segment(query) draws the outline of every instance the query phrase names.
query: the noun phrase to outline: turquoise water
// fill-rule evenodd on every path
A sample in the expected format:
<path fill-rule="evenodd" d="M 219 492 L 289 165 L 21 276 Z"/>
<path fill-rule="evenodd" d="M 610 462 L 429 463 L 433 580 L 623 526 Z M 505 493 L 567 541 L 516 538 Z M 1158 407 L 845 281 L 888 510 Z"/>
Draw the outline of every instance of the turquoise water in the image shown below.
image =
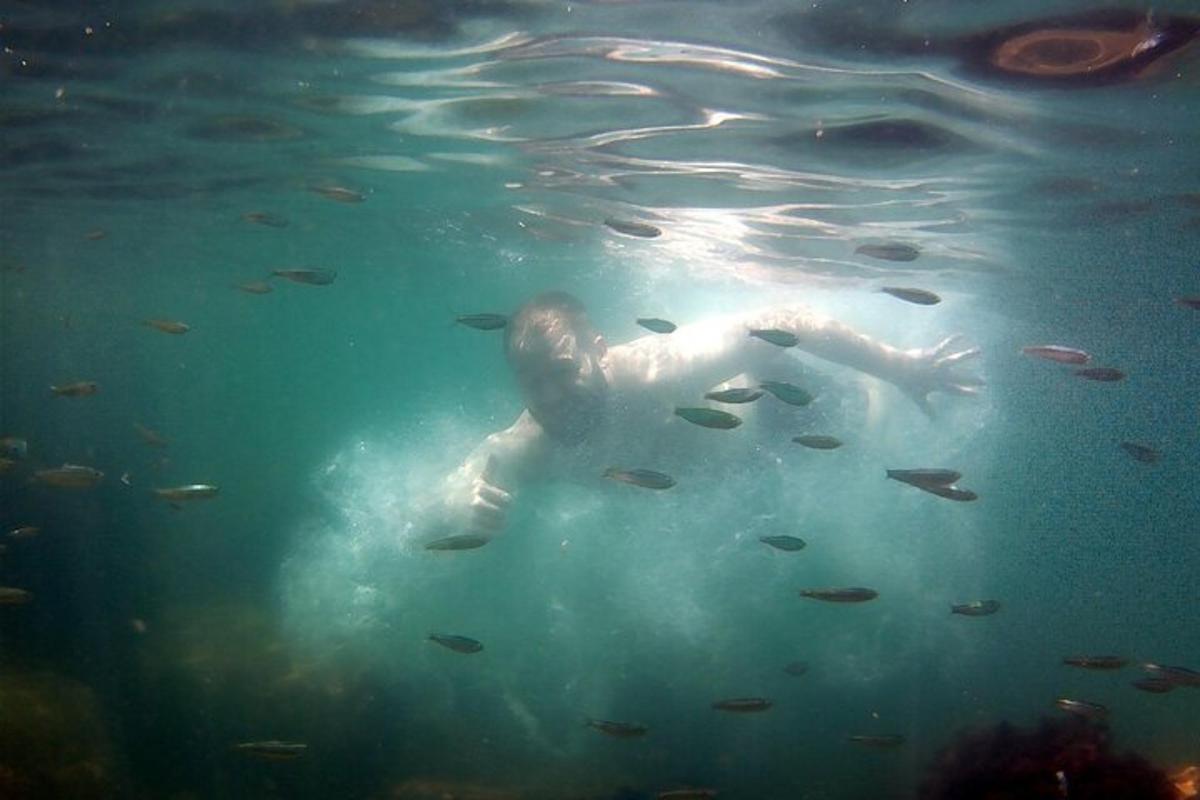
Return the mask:
<path fill-rule="evenodd" d="M 981 31 L 1090 9 L 1088 5 L 661 3 L 290 3 L 245 12 L 236 5 L 4 8 L 0 159 L 0 435 L 26 439 L 29 451 L 0 476 L 0 527 L 39 526 L 39 537 L 1 540 L 0 585 L 32 592 L 31 603 L 0 606 L 0 797 L 639 798 L 691 786 L 735 798 L 927 798 L 932 759 L 967 729 L 1064 717 L 1055 697 L 1105 704 L 1113 750 L 1136 752 L 1168 772 L 1200 761 L 1195 688 L 1153 695 L 1131 688 L 1143 662 L 1200 667 L 1195 379 L 1198 313 L 1176 299 L 1198 293 L 1197 55 L 1193 45 L 1106 81 L 1023 79 L 980 70 Z M 525 405 L 497 334 L 454 324 L 459 313 L 508 313 L 548 289 L 573 293 L 612 346 L 646 335 L 639 316 L 686 323 L 798 302 L 896 348 L 928 347 L 955 332 L 983 353 L 968 369 L 987 382 L 978 398 L 934 395 L 932 419 L 891 384 L 792 350 L 786 376 L 817 396 L 807 409 L 759 399 L 737 431 L 670 428 L 659 453 L 678 485 L 663 493 L 549 472 L 520 486 L 503 535 L 477 551 L 432 553 L 424 507 L 482 438 L 512 424 Z M 980 499 L 958 504 L 884 478 L 885 468 L 953 467 Z M 1020 352 L 1038 343 L 1081 347 L 1128 377 L 1104 384 Z M 1073 26 L 1135 29 L 1151 52 L 1182 2 L 1101 21 L 1080 16 Z M 105 472 L 95 488 L 74 491 L 31 483 L 35 472 L 69 462 Z M 236 289 L 279 268 L 336 269 L 326 287 L 270 279 L 265 295 Z M 855 606 L 800 599 L 800 588 L 870 586 L 880 597 Z M 308 745 L 296 760 L 256 760 L 233 746 L 273 739 Z M 170 505 L 150 490 L 195 483 L 218 485 L 217 498 Z M 1119 654 L 1131 665 L 1112 673 L 1071 669 L 1063 656 Z M 586 718 L 643 723 L 649 732 L 626 741 L 584 726 Z M 722 698 L 768 697 L 769 712 L 734 716 L 710 708 Z M 874 259 L 855 248 L 892 241 L 918 248 L 914 261 Z M 911 305 L 877 290 L 898 284 L 937 292 L 937 306 Z M 426 639 L 434 631 L 482 641 L 478 654 L 453 653 Z M 799 433 L 837 434 L 845 446 L 820 452 L 790 442 Z M 950 615 L 951 603 L 998 599 L 994 617 Z M 94 396 L 56 397 L 46 387 L 87 380 L 100 384 Z M 899 748 L 865 749 L 848 735 L 903 735 Z M 1162 453 L 1156 464 L 1133 460 L 1119 443 L 1140 441 Z M 771 551 L 758 536 L 801 536 L 801 552 Z M 606 218 L 658 227 L 656 238 L 622 235 Z M 191 330 L 174 336 L 142 324 L 145 319 L 183 320 Z M 148 446 L 134 425 L 160 433 L 167 446 Z M 250 222 L 247 212 L 268 212 L 285 225 Z"/>

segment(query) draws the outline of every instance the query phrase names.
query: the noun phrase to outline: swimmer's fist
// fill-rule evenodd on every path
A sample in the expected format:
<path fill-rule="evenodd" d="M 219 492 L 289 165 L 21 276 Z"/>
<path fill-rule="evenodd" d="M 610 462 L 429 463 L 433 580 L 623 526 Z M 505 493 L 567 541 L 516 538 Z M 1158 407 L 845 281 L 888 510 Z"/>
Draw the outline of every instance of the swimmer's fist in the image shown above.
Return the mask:
<path fill-rule="evenodd" d="M 467 525 L 471 532 L 493 535 L 502 531 L 505 525 L 507 512 L 512 502 L 512 495 L 495 483 L 497 470 L 495 457 L 489 455 L 486 463 L 481 473 L 471 480 L 468 504 L 468 516 Z"/>

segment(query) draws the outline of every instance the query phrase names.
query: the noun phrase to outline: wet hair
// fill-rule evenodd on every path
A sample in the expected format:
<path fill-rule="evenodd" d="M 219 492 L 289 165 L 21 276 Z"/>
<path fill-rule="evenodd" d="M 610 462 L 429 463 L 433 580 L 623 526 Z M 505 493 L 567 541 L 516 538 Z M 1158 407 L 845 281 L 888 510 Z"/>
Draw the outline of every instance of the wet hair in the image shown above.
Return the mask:
<path fill-rule="evenodd" d="M 535 357 L 552 352 L 567 336 L 572 336 L 577 340 L 587 340 L 596 334 L 588 318 L 584 305 L 574 296 L 562 291 L 552 291 L 537 295 L 518 309 L 511 317 L 505 329 L 504 346 L 506 358 L 512 363 L 531 356 Z"/>

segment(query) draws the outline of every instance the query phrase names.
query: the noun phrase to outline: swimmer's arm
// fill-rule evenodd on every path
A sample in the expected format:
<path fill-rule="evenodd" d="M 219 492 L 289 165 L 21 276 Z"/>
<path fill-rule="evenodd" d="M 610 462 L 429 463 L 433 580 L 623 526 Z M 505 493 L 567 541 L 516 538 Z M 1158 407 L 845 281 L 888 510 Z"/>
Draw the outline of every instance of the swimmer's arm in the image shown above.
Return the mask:
<path fill-rule="evenodd" d="M 463 463 L 443 480 L 436 498 L 424 515 L 427 527 L 442 533 L 496 535 L 504 530 L 508 511 L 521 484 L 536 472 L 544 452 L 544 433 L 526 410 L 508 429 L 491 434 L 470 453 Z"/>

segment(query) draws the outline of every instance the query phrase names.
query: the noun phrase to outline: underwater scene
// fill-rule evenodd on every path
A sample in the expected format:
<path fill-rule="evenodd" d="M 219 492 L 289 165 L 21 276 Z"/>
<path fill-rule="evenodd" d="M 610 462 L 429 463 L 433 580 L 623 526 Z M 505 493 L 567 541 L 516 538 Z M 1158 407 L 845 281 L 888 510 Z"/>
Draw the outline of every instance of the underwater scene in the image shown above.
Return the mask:
<path fill-rule="evenodd" d="M 1200 8 L 1189 2 L 888 0 L 313 0 L 5 3 L 0 20 L 0 798 L 486 800 L 1188 800 L 1200 790 L 1200 382 L 1192 362 L 1200 349 Z"/>

